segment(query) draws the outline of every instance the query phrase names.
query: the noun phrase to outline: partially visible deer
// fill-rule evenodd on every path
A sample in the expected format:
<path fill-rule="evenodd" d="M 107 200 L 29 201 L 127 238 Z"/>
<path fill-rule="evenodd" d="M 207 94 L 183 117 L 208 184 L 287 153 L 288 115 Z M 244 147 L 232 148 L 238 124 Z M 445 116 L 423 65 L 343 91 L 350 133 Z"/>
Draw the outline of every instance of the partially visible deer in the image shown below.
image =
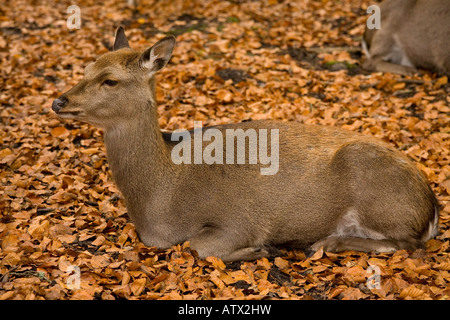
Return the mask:
<path fill-rule="evenodd" d="M 406 75 L 417 73 L 417 68 L 425 69 L 442 74 L 450 75 L 450 0 L 386 0 L 380 4 L 381 24 L 381 29 L 370 29 L 366 28 L 363 41 L 363 50 L 368 58 L 362 67 L 370 71 L 391 72 Z"/>
<path fill-rule="evenodd" d="M 250 260 L 269 256 L 275 246 L 320 249 L 331 251 L 353 250 L 390 252 L 400 249 L 416 249 L 424 246 L 424 242 L 436 235 L 438 228 L 438 203 L 424 176 L 408 158 L 377 139 L 337 128 L 302 124 L 294 122 L 254 121 L 213 127 L 222 131 L 229 129 L 279 129 L 279 171 L 273 175 L 261 175 L 260 169 L 264 164 L 174 164 L 171 155 L 176 142 L 171 141 L 172 133 L 162 133 L 159 126 L 155 94 L 155 75 L 170 60 L 176 39 L 172 36 L 164 38 L 143 52 L 130 49 L 122 27 L 116 31 L 114 51 L 105 54 L 86 67 L 84 79 L 53 102 L 52 108 L 60 118 L 84 121 L 103 128 L 108 160 L 114 178 L 124 197 L 128 212 L 144 245 L 165 248 L 189 240 L 191 248 L 197 251 L 200 257 L 217 256 L 225 261 Z"/>

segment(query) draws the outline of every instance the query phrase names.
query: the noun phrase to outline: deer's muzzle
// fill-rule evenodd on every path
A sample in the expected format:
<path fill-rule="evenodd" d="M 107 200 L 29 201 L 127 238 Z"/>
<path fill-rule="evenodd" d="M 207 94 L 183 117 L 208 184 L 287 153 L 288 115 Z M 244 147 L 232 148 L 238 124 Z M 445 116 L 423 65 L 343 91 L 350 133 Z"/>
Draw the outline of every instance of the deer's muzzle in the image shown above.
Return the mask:
<path fill-rule="evenodd" d="M 61 97 L 54 100 L 52 104 L 52 110 L 56 112 L 57 113 L 66 105 L 68 101 L 65 97 L 61 96 Z"/>

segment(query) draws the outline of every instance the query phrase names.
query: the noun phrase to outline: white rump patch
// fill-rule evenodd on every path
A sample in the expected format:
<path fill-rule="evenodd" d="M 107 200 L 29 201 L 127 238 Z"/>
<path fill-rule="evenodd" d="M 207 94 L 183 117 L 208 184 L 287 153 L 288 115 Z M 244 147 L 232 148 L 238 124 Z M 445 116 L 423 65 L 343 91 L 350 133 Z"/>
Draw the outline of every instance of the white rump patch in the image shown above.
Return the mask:
<path fill-rule="evenodd" d="M 435 215 L 433 221 L 430 221 L 429 226 L 427 231 L 422 238 L 423 241 L 427 241 L 435 237 L 438 233 L 438 229 L 439 211 L 439 207 L 437 206 L 435 206 Z"/>
<path fill-rule="evenodd" d="M 332 237 L 350 237 L 367 238 L 371 239 L 378 240 L 386 239 L 386 237 L 380 233 L 369 229 L 361 225 L 358 217 L 358 213 L 354 208 L 350 208 L 341 218 L 338 222 L 336 229 L 334 233 L 329 236 Z"/>
<path fill-rule="evenodd" d="M 362 43 L 362 50 L 366 56 L 368 60 L 369 59 L 371 58 L 371 55 L 366 42 L 363 38 Z"/>

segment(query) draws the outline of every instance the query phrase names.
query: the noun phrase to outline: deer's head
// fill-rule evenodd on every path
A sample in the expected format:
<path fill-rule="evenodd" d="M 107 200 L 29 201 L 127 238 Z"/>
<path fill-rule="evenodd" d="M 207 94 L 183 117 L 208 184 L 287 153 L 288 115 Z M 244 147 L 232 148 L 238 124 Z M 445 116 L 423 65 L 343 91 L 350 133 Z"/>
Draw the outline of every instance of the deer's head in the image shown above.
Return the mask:
<path fill-rule="evenodd" d="M 130 48 L 123 28 L 119 27 L 116 32 L 113 51 L 105 54 L 86 67 L 83 80 L 58 98 L 53 101 L 52 108 L 60 118 L 81 120 L 103 128 L 107 128 L 124 121 L 131 120 L 142 115 L 142 111 L 151 106 L 155 106 L 154 87 L 154 79 L 155 73 L 164 67 L 170 59 L 175 43 L 175 38 L 171 36 L 163 38 L 150 48 L 142 52 L 137 51 Z"/>

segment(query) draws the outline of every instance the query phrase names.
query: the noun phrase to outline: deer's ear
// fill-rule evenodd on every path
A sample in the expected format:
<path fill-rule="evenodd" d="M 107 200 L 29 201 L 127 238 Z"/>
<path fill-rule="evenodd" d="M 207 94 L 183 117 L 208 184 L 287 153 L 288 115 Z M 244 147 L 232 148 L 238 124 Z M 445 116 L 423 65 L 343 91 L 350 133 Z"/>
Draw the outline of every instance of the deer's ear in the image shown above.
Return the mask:
<path fill-rule="evenodd" d="M 168 36 L 158 41 L 155 45 L 148 49 L 143 52 L 140 58 L 140 67 L 147 69 L 151 73 L 156 72 L 161 69 L 167 64 L 170 59 L 172 55 L 173 50 L 175 46 L 175 36 Z"/>
<path fill-rule="evenodd" d="M 125 34 L 124 29 L 122 26 L 119 26 L 116 31 L 115 39 L 113 47 L 113 51 L 120 50 L 118 49 L 125 48 L 130 48 L 128 41 Z"/>

